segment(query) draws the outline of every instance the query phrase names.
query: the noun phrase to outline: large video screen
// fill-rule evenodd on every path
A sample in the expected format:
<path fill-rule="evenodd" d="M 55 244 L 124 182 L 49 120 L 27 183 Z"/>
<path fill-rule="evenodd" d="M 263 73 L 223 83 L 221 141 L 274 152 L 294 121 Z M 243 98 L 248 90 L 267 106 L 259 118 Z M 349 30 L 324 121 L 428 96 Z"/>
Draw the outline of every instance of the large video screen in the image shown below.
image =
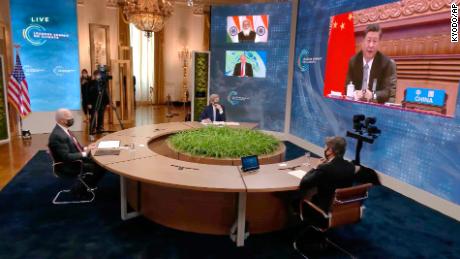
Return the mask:
<path fill-rule="evenodd" d="M 237 51 L 229 50 L 231 51 L 226 51 L 225 70 L 226 77 L 227 76 L 247 77 L 266 78 L 266 69 L 267 56 L 266 51 Z"/>
<path fill-rule="evenodd" d="M 286 96 L 286 91 L 288 82 L 289 52 L 291 34 L 291 0 L 280 3 L 266 3 L 213 6 L 211 12 L 210 43 L 210 85 L 209 94 L 218 94 L 222 103 L 226 109 L 226 117 L 227 121 L 250 122 L 257 123 L 260 129 L 278 131 L 284 131 Z"/>
<path fill-rule="evenodd" d="M 399 181 L 404 182 L 460 205 L 460 162 L 458 158 L 460 133 L 460 96 L 455 94 L 459 87 L 460 51 L 460 44 L 451 42 L 451 2 L 447 1 L 341 0 L 326 0 L 322 1 L 300 0 L 296 32 L 295 66 L 294 73 L 290 127 L 290 133 L 317 146 L 323 146 L 325 138 L 329 136 L 346 136 L 346 131 L 353 129 L 353 116 L 359 114 L 377 118 L 376 126 L 383 131 L 373 144 L 365 143 L 360 154 L 360 159 L 362 164 Z M 350 58 L 361 50 L 361 43 L 366 25 L 378 23 L 383 31 L 379 49 L 384 54 L 396 62 L 397 88 L 394 96 L 396 105 L 402 103 L 406 88 L 422 88 L 406 91 L 408 100 L 417 96 L 417 90 L 427 92 L 420 92 L 417 98 L 428 97 L 430 89 L 444 89 L 447 96 L 447 111 L 445 116 L 435 111 L 427 111 L 441 116 L 426 115 L 413 108 L 394 107 L 384 104 L 392 101 L 380 103 L 350 100 L 343 97 L 327 97 L 333 90 L 345 96 L 346 78 Z M 347 29 L 352 28 L 355 41 L 347 41 L 333 38 L 332 31 L 334 27 L 349 34 Z M 336 55 L 337 67 L 344 66 L 343 70 L 334 68 L 334 64 L 330 58 L 332 51 L 334 39 L 342 45 L 337 51 L 349 55 L 342 59 Z M 354 158 L 358 142 L 352 138 L 347 138 L 347 151 L 344 156 L 350 160 Z M 337 18 L 345 12 L 350 12 L 353 20 L 352 25 L 346 20 L 335 20 L 331 24 L 331 17 Z M 355 43 L 355 47 L 346 52 L 346 43 Z M 336 87 L 330 81 L 335 76 L 339 79 Z M 457 104 L 454 112 L 449 106 Z M 346 14 L 338 18 L 349 19 Z M 325 87 L 326 75 L 329 86 Z M 373 88 L 373 79 L 369 88 Z M 436 94 L 432 98 L 439 98 Z"/>
<path fill-rule="evenodd" d="M 252 43 L 267 42 L 268 38 L 269 20 L 269 15 L 250 15 L 248 16 L 227 16 L 227 42 L 232 43 L 240 43 L 245 42 Z"/>
<path fill-rule="evenodd" d="M 375 18 L 370 18 L 368 14 L 375 10 L 390 10 L 395 7 L 395 2 L 379 6 L 340 14 L 330 17 L 329 34 L 324 85 L 324 96 L 349 101 L 384 106 L 393 108 L 449 117 L 454 117 L 460 77 L 460 73 L 452 73 L 449 60 L 440 49 L 450 40 L 450 12 L 437 13 L 441 18 L 431 22 L 440 24 L 433 26 L 437 30 L 431 38 L 423 37 L 424 33 L 431 33 L 432 28 L 428 29 L 425 25 L 430 18 L 412 20 L 409 24 L 401 22 L 401 15 L 391 15 L 385 21 L 374 22 Z M 426 32 L 422 32 L 423 28 L 427 28 Z M 440 23 L 444 19 L 445 23 Z"/>
<path fill-rule="evenodd" d="M 76 0 L 62 1 L 45 0 L 41 1 L 17 0 L 11 0 L 11 18 L 13 43 L 20 46 L 19 52 L 29 89 L 32 112 L 53 111 L 62 107 L 76 110 L 80 109 L 79 61 L 77 27 Z"/>

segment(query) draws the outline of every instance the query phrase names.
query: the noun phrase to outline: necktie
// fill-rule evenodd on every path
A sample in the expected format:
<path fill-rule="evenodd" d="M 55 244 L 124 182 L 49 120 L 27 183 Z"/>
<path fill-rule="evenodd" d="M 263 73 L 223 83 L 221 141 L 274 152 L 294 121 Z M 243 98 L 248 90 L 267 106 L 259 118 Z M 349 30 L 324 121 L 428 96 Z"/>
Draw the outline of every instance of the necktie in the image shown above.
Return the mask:
<path fill-rule="evenodd" d="M 368 76 L 369 66 L 367 62 L 364 66 L 363 71 L 363 78 L 361 90 L 364 91 L 368 89 Z"/>
<path fill-rule="evenodd" d="M 83 152 L 83 148 L 76 138 L 75 137 L 73 133 L 69 130 L 68 131 L 68 132 L 70 136 L 73 141 L 74 144 L 79 151 L 79 152 Z"/>
<path fill-rule="evenodd" d="M 245 67 L 245 63 L 241 63 L 241 77 L 244 77 L 245 75 L 245 69 L 244 71 Z"/>

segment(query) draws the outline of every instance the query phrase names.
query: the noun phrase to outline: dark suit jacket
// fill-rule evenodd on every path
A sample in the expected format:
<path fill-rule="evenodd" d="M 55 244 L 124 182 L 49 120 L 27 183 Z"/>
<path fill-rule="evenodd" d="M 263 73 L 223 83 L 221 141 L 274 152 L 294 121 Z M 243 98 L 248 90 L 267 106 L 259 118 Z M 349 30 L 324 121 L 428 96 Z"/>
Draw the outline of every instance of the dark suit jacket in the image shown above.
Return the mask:
<path fill-rule="evenodd" d="M 225 108 L 222 104 L 223 113 L 221 114 L 220 115 L 219 110 L 216 109 L 216 119 L 214 120 L 213 115 L 213 109 L 212 105 L 209 105 L 205 107 L 200 116 L 200 121 L 205 119 L 209 119 L 212 121 L 224 121 L 226 120 L 225 112 Z"/>
<path fill-rule="evenodd" d="M 328 212 L 336 189 L 339 188 L 349 187 L 353 185 L 354 175 L 355 168 L 353 164 L 341 158 L 337 157 L 327 163 L 319 165 L 317 169 L 313 169 L 302 178 L 300 185 L 300 189 L 303 193 L 315 187 L 317 188 L 317 192 L 311 201 L 317 205 L 326 212 Z"/>
<path fill-rule="evenodd" d="M 244 35 L 243 31 L 240 31 L 238 34 L 238 41 L 240 42 L 249 41 L 254 42 L 256 37 L 256 33 L 254 31 L 250 31 L 249 35 Z"/>
<path fill-rule="evenodd" d="M 89 103 L 89 96 L 90 82 L 91 84 L 90 78 L 83 78 L 82 76 L 81 81 L 81 93 L 82 107 L 85 114 L 87 113 L 87 106 Z"/>
<path fill-rule="evenodd" d="M 82 154 L 75 145 L 73 141 L 70 137 L 60 126 L 56 125 L 50 135 L 49 138 L 48 146 L 51 153 L 55 162 L 63 162 L 68 165 L 61 166 L 59 172 L 70 175 L 71 174 L 79 174 L 79 168 L 75 167 L 75 164 L 70 162 L 78 160 L 83 160 Z"/>
<path fill-rule="evenodd" d="M 376 87 L 377 103 L 383 103 L 388 101 L 390 97 L 392 89 L 396 89 L 397 76 L 396 73 L 396 64 L 389 58 L 384 55 L 379 51 L 374 58 L 369 76 L 369 80 L 368 89 L 371 90 L 373 89 L 373 82 L 376 78 Z M 348 69 L 345 86 L 345 93 L 346 91 L 346 84 L 347 86 L 351 80 L 355 86 L 355 90 L 361 90 L 362 86 L 363 74 L 363 54 L 361 50 L 354 56 L 350 59 Z"/>
<path fill-rule="evenodd" d="M 252 65 L 250 63 L 246 62 L 245 65 L 245 76 L 249 77 L 253 77 L 253 72 Z M 234 68 L 233 76 L 240 76 L 241 72 L 241 63 L 237 63 Z"/>
<path fill-rule="evenodd" d="M 101 102 L 100 109 L 105 109 L 105 106 L 109 104 L 109 99 L 107 85 L 106 83 L 100 80 L 92 80 L 90 84 L 89 90 L 88 93 L 88 104 L 90 104 L 94 107 L 91 109 L 95 109 L 95 107 L 99 93 L 101 93 Z"/>

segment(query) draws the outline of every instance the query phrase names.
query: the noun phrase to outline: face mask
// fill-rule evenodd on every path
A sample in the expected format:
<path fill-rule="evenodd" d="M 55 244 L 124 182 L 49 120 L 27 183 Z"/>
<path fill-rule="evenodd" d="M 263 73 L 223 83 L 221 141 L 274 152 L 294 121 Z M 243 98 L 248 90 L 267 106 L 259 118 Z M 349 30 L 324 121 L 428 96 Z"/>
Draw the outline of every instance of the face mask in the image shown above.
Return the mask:
<path fill-rule="evenodd" d="M 328 149 L 327 148 L 324 152 L 324 156 L 326 159 L 327 161 L 329 159 L 330 155 L 331 154 L 328 155 L 327 153 Z"/>
<path fill-rule="evenodd" d="M 67 127 L 71 127 L 74 123 L 74 119 L 73 118 L 66 121 L 66 125 Z"/>

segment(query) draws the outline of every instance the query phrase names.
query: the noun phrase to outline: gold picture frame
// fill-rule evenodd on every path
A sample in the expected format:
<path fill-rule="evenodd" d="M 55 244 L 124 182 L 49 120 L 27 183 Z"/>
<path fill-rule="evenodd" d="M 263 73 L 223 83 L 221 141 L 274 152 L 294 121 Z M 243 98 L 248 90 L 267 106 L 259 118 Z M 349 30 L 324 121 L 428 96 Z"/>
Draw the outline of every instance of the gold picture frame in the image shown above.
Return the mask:
<path fill-rule="evenodd" d="M 110 63 L 110 41 L 109 26 L 107 25 L 95 24 L 91 23 L 89 24 L 90 44 L 90 50 L 91 68 L 92 72 L 96 70 L 98 65 L 103 65 L 108 66 Z"/>

